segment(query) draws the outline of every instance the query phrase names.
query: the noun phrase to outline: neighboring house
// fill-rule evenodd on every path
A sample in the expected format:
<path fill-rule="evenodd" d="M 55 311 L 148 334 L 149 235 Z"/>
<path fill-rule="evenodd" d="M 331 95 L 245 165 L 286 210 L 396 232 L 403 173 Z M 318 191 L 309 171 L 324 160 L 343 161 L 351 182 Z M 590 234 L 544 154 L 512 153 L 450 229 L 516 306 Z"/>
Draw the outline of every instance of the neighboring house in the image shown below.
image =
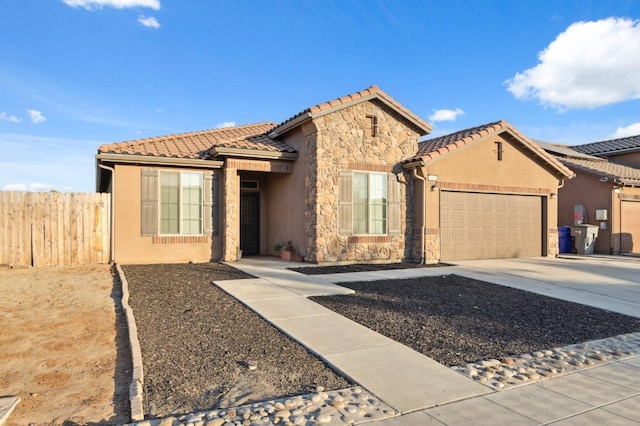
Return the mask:
<path fill-rule="evenodd" d="M 599 226 L 598 236 L 595 243 L 595 252 L 609 254 L 632 253 L 640 253 L 640 169 L 616 163 L 620 161 L 630 162 L 640 151 L 640 137 L 624 138 L 629 141 L 636 141 L 636 154 L 629 151 L 629 144 L 621 144 L 623 139 L 569 147 L 570 146 L 538 142 L 545 150 L 554 155 L 565 165 L 576 173 L 576 177 L 568 182 L 559 190 L 558 215 L 558 223 L 561 227 L 574 225 L 575 206 L 584 205 L 586 215 L 583 222 Z M 601 153 L 605 158 L 590 155 L 584 151 Z M 616 153 L 611 148 L 616 145 L 624 152 Z M 602 154 L 607 150 L 607 155 Z"/>
<path fill-rule="evenodd" d="M 640 168 L 640 135 L 628 137 L 585 144 L 571 147 L 577 151 L 589 155 L 600 157 L 606 159 L 611 162 L 637 168 Z"/>
<path fill-rule="evenodd" d="M 100 146 L 97 156 L 97 190 L 113 193 L 113 260 L 121 263 L 235 260 L 237 249 L 242 249 L 245 255 L 274 254 L 273 244 L 290 242 L 309 262 L 364 261 L 418 261 L 431 262 L 468 258 L 557 255 L 556 200 L 553 195 L 572 172 L 505 122 L 493 123 L 420 143 L 420 138 L 430 132 L 431 126 L 374 85 L 365 90 L 306 109 L 280 124 L 262 123 L 144 139 Z"/>

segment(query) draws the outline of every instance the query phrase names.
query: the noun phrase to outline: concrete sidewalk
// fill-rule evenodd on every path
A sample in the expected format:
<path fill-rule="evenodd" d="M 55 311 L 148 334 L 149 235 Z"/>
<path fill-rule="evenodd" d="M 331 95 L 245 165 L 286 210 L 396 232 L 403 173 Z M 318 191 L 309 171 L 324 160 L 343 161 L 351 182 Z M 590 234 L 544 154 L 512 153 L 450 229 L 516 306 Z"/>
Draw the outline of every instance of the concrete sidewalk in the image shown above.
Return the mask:
<path fill-rule="evenodd" d="M 215 283 L 347 376 L 354 380 L 401 414 L 397 417 L 371 423 L 382 425 L 446 425 L 547 424 L 640 424 L 640 355 L 561 376 L 498 392 L 452 370 L 419 353 L 337 314 L 307 299 L 311 295 L 349 294 L 351 290 L 335 285 L 336 282 L 457 274 L 575 301 L 629 314 L 640 316 L 640 276 L 635 269 L 640 263 L 614 272 L 620 265 L 603 265 L 595 261 L 576 268 L 574 260 L 542 259 L 461 262 L 456 266 L 314 276 L 303 275 L 287 270 L 291 263 L 261 258 L 244 260 L 232 265 L 259 278 L 248 280 L 224 281 Z"/>

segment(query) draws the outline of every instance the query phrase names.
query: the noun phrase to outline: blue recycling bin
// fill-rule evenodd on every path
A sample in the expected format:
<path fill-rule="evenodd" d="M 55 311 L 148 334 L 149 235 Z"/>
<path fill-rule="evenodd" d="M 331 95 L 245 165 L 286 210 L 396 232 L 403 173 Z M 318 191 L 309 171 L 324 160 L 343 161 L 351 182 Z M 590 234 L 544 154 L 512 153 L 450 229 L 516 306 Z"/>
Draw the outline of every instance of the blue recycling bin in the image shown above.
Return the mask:
<path fill-rule="evenodd" d="M 574 244 L 574 240 L 571 234 L 571 228 L 568 226 L 558 226 L 559 249 L 559 253 L 564 254 L 573 252 Z"/>

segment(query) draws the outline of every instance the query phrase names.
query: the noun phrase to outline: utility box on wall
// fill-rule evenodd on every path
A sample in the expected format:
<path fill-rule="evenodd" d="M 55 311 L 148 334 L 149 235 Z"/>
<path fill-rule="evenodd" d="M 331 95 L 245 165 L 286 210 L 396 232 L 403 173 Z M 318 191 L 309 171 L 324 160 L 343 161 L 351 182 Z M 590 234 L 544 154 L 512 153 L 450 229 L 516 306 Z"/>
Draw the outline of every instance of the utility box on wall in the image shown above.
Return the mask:
<path fill-rule="evenodd" d="M 596 220 L 600 221 L 604 221 L 608 220 L 608 213 L 606 209 L 597 209 L 596 212 Z"/>

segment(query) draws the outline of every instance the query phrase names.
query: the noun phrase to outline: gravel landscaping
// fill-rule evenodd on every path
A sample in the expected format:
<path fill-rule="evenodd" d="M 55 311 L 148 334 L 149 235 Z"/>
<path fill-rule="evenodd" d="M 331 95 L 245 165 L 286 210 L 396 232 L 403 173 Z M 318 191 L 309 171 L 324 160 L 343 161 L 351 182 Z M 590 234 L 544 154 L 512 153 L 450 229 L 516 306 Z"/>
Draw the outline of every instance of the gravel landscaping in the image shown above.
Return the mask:
<path fill-rule="evenodd" d="M 214 285 L 212 281 L 252 278 L 246 274 L 222 263 L 202 264 L 134 265 L 123 266 L 131 292 L 130 303 L 135 314 L 142 349 L 144 372 L 145 411 L 149 418 L 231 407 L 288 396 L 313 393 L 319 387 L 329 390 L 343 389 L 352 385 L 317 358 Z M 454 366 L 494 358 L 498 359 L 627 333 L 640 332 L 640 319 L 454 275 L 432 277 L 344 283 L 340 284 L 356 291 L 355 295 L 311 298 L 319 303 L 448 366 Z M 312 274 L 364 271 L 423 266 L 414 264 L 370 265 L 291 268 L 300 272 Z"/>
<path fill-rule="evenodd" d="M 316 275 L 355 272 L 365 272 L 385 270 L 407 269 L 418 268 L 426 268 L 446 266 L 452 266 L 444 263 L 432 264 L 423 264 L 403 262 L 404 263 L 374 264 L 368 264 L 364 263 L 360 264 L 335 265 L 327 266 L 304 267 L 288 268 L 290 270 L 308 275 Z"/>
<path fill-rule="evenodd" d="M 252 277 L 220 262 L 202 264 L 128 265 L 122 266 L 129 285 L 131 305 L 135 316 L 143 356 L 145 411 L 149 417 L 163 417 L 168 415 L 235 406 L 270 399 L 313 392 L 320 386 L 328 390 L 342 389 L 351 385 L 346 379 L 338 375 L 321 361 L 233 298 L 215 286 L 211 281 L 248 278 Z"/>
<path fill-rule="evenodd" d="M 355 295 L 320 297 L 312 297 L 314 301 L 334 311 L 432 358 L 445 365 L 452 366 L 484 359 L 498 358 L 526 353 L 628 333 L 640 331 L 640 319 L 519 290 L 454 275 L 436 277 L 344 283 L 340 284 L 356 291 Z"/>

